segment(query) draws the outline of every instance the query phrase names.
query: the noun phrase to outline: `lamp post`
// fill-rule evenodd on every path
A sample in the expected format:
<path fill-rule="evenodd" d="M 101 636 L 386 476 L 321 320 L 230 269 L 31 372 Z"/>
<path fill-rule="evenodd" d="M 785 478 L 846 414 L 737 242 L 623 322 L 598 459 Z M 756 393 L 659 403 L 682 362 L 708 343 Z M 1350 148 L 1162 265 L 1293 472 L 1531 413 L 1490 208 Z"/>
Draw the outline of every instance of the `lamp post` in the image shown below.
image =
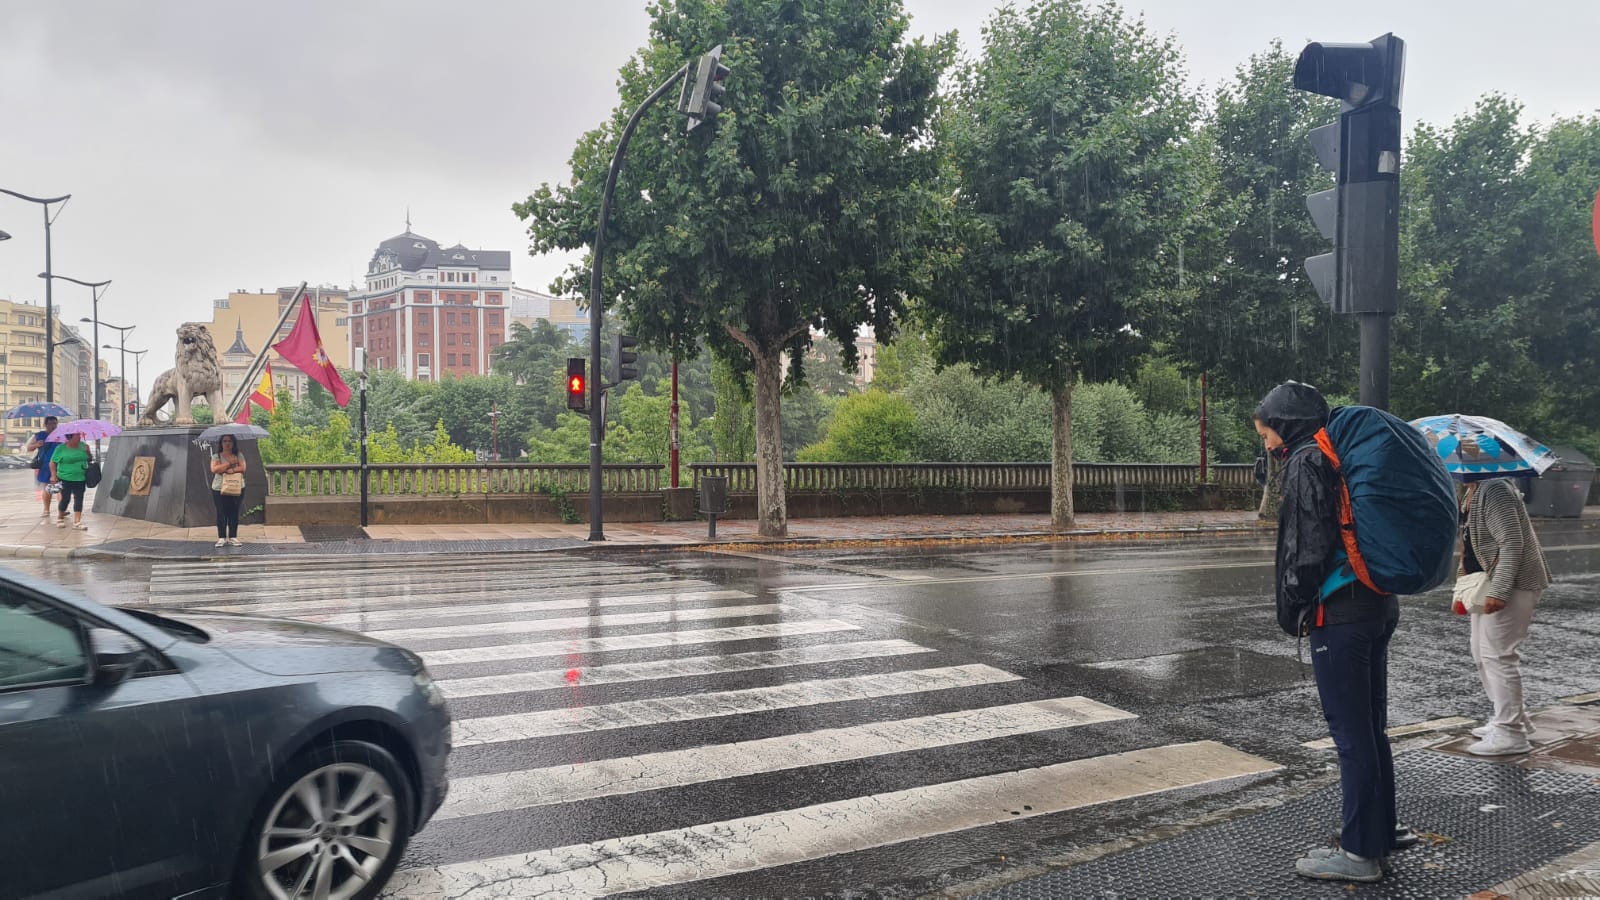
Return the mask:
<path fill-rule="evenodd" d="M 48 284 L 53 280 L 63 280 L 91 288 L 92 296 L 92 318 L 81 318 L 80 322 L 92 323 L 93 329 L 91 347 L 93 351 L 92 355 L 93 377 L 95 387 L 93 405 L 93 418 L 101 419 L 100 393 L 101 383 L 99 379 L 98 358 L 99 339 L 98 334 L 98 302 L 103 294 L 103 289 L 110 284 L 111 280 L 96 282 L 88 282 L 66 276 L 57 275 L 47 272 L 42 272 L 38 276 Z"/>
<path fill-rule="evenodd" d="M 0 188 L 0 192 L 30 202 L 41 204 L 45 229 L 45 261 L 46 291 L 45 318 L 47 326 L 47 342 L 54 337 L 49 331 L 49 324 L 53 315 L 53 302 L 52 285 L 53 279 L 49 277 L 52 270 L 51 255 L 51 225 L 50 204 L 63 203 L 70 199 L 70 194 L 52 198 L 39 198 Z M 53 352 L 46 355 L 46 402 L 54 402 L 54 375 Z"/>
<path fill-rule="evenodd" d="M 136 415 L 142 411 L 142 382 L 140 372 L 140 365 L 142 358 L 150 350 L 129 351 L 125 351 L 135 356 L 136 374 L 134 392 L 134 398 L 135 408 L 133 411 Z"/>
<path fill-rule="evenodd" d="M 126 395 L 126 353 L 125 341 L 127 333 L 138 326 L 117 326 L 104 322 L 106 328 L 117 330 L 119 334 L 119 344 L 117 348 L 121 355 L 120 376 Z M 126 406 L 123 402 L 120 422 L 122 426 L 126 427 Z M 112 349 L 108 344 L 105 349 Z"/>

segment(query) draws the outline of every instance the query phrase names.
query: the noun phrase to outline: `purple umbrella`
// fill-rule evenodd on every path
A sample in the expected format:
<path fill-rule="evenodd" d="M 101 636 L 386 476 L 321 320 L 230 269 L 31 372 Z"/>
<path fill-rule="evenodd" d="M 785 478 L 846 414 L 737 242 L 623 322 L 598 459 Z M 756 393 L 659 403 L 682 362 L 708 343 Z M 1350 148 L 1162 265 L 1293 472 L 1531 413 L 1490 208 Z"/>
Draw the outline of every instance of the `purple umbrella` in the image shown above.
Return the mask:
<path fill-rule="evenodd" d="M 94 419 L 82 419 L 58 425 L 45 439 L 51 442 L 62 442 L 69 434 L 81 434 L 85 440 L 97 440 L 122 433 L 121 427 L 109 421 Z"/>

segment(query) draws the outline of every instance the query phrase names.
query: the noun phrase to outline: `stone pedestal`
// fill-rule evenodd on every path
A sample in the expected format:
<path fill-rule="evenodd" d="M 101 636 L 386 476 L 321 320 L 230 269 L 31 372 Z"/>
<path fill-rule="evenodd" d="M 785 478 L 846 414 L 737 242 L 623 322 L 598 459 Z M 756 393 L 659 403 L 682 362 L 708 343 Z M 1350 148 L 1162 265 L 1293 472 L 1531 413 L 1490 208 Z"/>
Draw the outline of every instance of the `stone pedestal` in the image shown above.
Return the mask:
<path fill-rule="evenodd" d="M 120 516 L 182 527 L 212 526 L 216 520 L 210 474 L 211 447 L 194 442 L 206 426 L 139 427 L 109 438 L 109 443 L 103 442 L 101 459 L 103 479 L 95 492 L 93 513 Z M 241 524 L 258 524 L 265 521 L 266 476 L 257 441 L 240 441 L 238 445 L 247 467 L 240 519 Z"/>

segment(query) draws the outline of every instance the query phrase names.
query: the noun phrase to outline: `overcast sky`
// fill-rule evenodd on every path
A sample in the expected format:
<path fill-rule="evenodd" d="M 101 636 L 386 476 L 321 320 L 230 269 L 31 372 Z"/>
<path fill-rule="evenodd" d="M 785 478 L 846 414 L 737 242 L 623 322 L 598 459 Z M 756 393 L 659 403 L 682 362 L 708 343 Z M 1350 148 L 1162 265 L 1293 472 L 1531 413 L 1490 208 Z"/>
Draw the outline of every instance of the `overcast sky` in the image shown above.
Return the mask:
<path fill-rule="evenodd" d="M 54 226 L 54 270 L 84 280 L 114 279 L 100 307 L 104 322 L 136 325 L 129 348 L 156 347 L 154 371 L 165 367 L 178 323 L 209 316 L 210 302 L 232 290 L 270 289 L 302 280 L 347 286 L 361 275 L 376 242 L 402 232 L 408 207 L 414 231 L 446 243 L 512 251 L 516 282 L 543 291 L 564 263 L 527 257 L 524 232 L 509 206 L 541 182 L 567 180 L 566 163 L 578 135 L 603 120 L 616 101 L 615 72 L 648 36 L 643 0 L 489 0 L 423 4 L 412 0 L 277 0 L 271 4 L 198 0 L 0 0 L 0 187 L 36 195 L 73 194 Z M 1446 123 L 1490 90 L 1517 96 L 1534 119 L 1593 113 L 1600 101 L 1593 63 L 1600 8 L 1596 0 L 1393 0 L 1387 3 L 1284 2 L 1280 0 L 1149 0 L 1125 5 L 1184 46 L 1193 83 L 1213 87 L 1276 37 L 1294 52 L 1307 40 L 1362 41 L 1391 30 L 1408 41 L 1405 120 Z M 43 231 L 39 207 L 0 194 L 0 228 L 14 237 L 0 243 L 0 297 L 42 301 Z M 968 51 L 978 50 L 981 25 L 998 4 L 984 0 L 905 0 L 915 34 L 959 32 Z M 89 314 L 89 290 L 60 283 L 55 298 L 68 322 Z"/>

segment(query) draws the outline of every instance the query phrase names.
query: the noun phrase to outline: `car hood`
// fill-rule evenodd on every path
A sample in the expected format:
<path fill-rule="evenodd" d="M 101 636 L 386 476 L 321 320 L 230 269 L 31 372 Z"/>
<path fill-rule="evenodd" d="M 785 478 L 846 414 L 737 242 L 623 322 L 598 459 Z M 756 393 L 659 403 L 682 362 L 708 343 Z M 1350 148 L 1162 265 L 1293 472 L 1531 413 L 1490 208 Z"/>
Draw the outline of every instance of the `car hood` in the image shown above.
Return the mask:
<path fill-rule="evenodd" d="M 208 636 L 207 645 L 258 671 L 272 675 L 288 676 L 386 671 L 412 675 L 421 664 L 415 655 L 394 645 L 351 631 L 305 622 L 240 614 L 183 610 L 156 610 L 151 611 L 203 630 Z"/>

